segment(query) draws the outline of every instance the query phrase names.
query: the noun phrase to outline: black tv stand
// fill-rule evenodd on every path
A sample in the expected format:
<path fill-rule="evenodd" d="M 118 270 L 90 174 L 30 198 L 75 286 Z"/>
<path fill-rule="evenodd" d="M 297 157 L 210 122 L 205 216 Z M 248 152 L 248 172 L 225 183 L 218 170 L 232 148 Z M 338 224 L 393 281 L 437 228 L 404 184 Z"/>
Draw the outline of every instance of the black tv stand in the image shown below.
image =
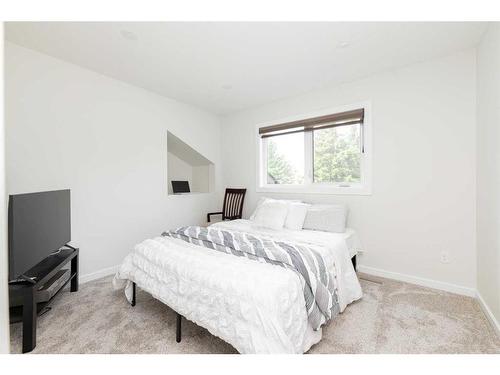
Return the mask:
<path fill-rule="evenodd" d="M 15 279 L 16 280 L 9 281 L 9 284 L 18 284 L 23 283 L 36 284 L 36 277 L 30 277 L 23 274 L 24 275 L 20 275 L 19 278 Z"/>
<path fill-rule="evenodd" d="M 78 261 L 79 249 L 66 245 L 67 248 L 62 249 L 56 253 L 50 255 L 25 273 L 28 275 L 33 275 L 22 282 L 9 283 L 9 294 L 22 297 L 23 302 L 22 306 L 10 307 L 10 322 L 14 323 L 22 321 L 23 327 L 22 353 L 31 352 L 36 347 L 36 333 L 37 317 L 48 311 L 48 306 L 65 286 L 70 282 L 70 291 L 74 292 L 78 291 L 78 280 L 79 266 Z M 36 303 L 38 290 L 69 262 L 70 262 L 70 277 L 54 296 L 47 302 Z"/>

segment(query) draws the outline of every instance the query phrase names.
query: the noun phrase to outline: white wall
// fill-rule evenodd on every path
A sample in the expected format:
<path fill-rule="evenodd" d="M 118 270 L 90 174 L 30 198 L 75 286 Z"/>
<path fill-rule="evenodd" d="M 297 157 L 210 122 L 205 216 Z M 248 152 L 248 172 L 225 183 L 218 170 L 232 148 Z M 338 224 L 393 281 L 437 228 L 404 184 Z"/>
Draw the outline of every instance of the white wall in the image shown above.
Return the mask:
<path fill-rule="evenodd" d="M 9 353 L 10 343 L 8 289 L 8 270 L 7 266 L 8 262 L 7 251 L 7 214 L 5 176 L 5 158 L 4 123 L 2 120 L 0 123 L 0 354 Z M 0 95 L 0 115 L 3 119 L 4 108 L 3 91 Z M 0 46 L 3 46 L 3 25 L 0 25 Z M 0 71 L 3 71 L 3 54 L 0 58 Z"/>
<path fill-rule="evenodd" d="M 205 192 L 210 191 L 210 178 L 212 166 L 208 165 L 206 166 L 193 166 L 192 169 L 193 172 L 192 177 L 192 192 Z"/>
<path fill-rule="evenodd" d="M 500 181 L 500 42 L 500 23 L 491 23 L 480 44 L 477 51 L 477 254 L 477 290 L 499 323 L 500 321 Z"/>
<path fill-rule="evenodd" d="M 217 117 L 188 105 L 177 102 L 79 67 L 7 42 L 6 47 L 6 109 L 7 189 L 9 194 L 25 192 L 70 188 L 72 192 L 72 243 L 81 248 L 81 274 L 87 274 L 119 264 L 136 243 L 174 226 L 204 222 L 205 213 L 220 207 L 218 192 L 185 197 L 167 196 L 167 129 L 173 132 L 219 166 L 220 156 L 220 123 Z"/>
<path fill-rule="evenodd" d="M 372 106 L 373 146 L 373 194 L 369 196 L 357 196 L 265 194 L 280 197 L 299 197 L 310 202 L 346 202 L 350 208 L 350 225 L 359 232 L 366 251 L 360 261 L 364 266 L 452 284 L 467 288 L 475 288 L 476 279 L 475 226 L 475 51 L 469 50 L 452 56 L 414 65 L 329 89 L 321 90 L 227 116 L 223 120 L 223 173 L 225 186 L 243 186 L 249 189 L 244 212 L 245 217 L 251 213 L 260 194 L 256 194 L 255 141 L 255 125 L 261 123 L 337 106 L 369 100 Z M 451 264 L 440 263 L 440 253 L 443 249 L 451 254 Z"/>

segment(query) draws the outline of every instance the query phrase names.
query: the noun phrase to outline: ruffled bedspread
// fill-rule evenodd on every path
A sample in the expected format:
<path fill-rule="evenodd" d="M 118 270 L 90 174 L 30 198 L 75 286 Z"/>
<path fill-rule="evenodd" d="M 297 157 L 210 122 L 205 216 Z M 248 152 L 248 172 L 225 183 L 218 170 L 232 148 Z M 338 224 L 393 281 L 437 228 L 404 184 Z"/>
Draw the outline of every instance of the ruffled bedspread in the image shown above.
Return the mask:
<path fill-rule="evenodd" d="M 127 288 L 131 281 L 188 319 L 203 327 L 233 346 L 241 353 L 303 353 L 321 339 L 321 330 L 314 332 L 309 324 L 303 295 L 304 281 L 296 272 L 272 264 L 256 262 L 249 259 L 215 251 L 168 237 L 158 237 L 142 241 L 124 260 L 113 281 L 115 288 Z M 340 242 L 329 249 L 321 248 L 322 251 L 334 252 L 330 265 L 335 269 L 341 311 L 351 302 L 361 297 L 361 289 L 351 265 L 346 245 Z"/>

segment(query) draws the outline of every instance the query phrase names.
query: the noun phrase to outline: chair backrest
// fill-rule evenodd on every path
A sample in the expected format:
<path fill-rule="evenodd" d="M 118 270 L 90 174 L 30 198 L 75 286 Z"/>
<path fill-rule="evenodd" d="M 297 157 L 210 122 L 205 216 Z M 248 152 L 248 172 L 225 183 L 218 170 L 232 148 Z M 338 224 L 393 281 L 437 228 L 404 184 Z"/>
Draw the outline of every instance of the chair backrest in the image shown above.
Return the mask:
<path fill-rule="evenodd" d="M 245 194 L 246 194 L 246 189 L 237 189 L 227 188 L 225 191 L 222 219 L 225 220 L 227 219 L 232 220 L 237 219 L 241 219 Z"/>

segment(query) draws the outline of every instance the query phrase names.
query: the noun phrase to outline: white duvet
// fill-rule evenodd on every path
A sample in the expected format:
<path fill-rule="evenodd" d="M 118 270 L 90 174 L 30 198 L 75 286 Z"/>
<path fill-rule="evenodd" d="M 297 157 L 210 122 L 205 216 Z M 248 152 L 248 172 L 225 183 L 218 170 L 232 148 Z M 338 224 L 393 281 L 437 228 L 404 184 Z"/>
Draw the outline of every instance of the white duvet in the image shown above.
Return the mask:
<path fill-rule="evenodd" d="M 302 353 L 321 340 L 321 330 L 315 331 L 309 326 L 303 293 L 303 279 L 295 272 L 281 267 L 211 250 L 169 237 L 159 237 L 142 241 L 124 260 L 114 279 L 115 288 L 123 288 L 131 281 L 188 319 L 203 327 L 233 346 L 241 353 Z M 325 263 L 337 272 L 336 278 L 341 312 L 351 302 L 362 297 L 362 292 L 351 262 L 345 238 L 341 236 L 323 236 L 317 233 L 303 234 L 310 231 L 273 231 L 256 228 L 247 219 L 214 224 L 215 226 L 290 241 L 306 242 L 315 246 L 325 258 Z"/>

